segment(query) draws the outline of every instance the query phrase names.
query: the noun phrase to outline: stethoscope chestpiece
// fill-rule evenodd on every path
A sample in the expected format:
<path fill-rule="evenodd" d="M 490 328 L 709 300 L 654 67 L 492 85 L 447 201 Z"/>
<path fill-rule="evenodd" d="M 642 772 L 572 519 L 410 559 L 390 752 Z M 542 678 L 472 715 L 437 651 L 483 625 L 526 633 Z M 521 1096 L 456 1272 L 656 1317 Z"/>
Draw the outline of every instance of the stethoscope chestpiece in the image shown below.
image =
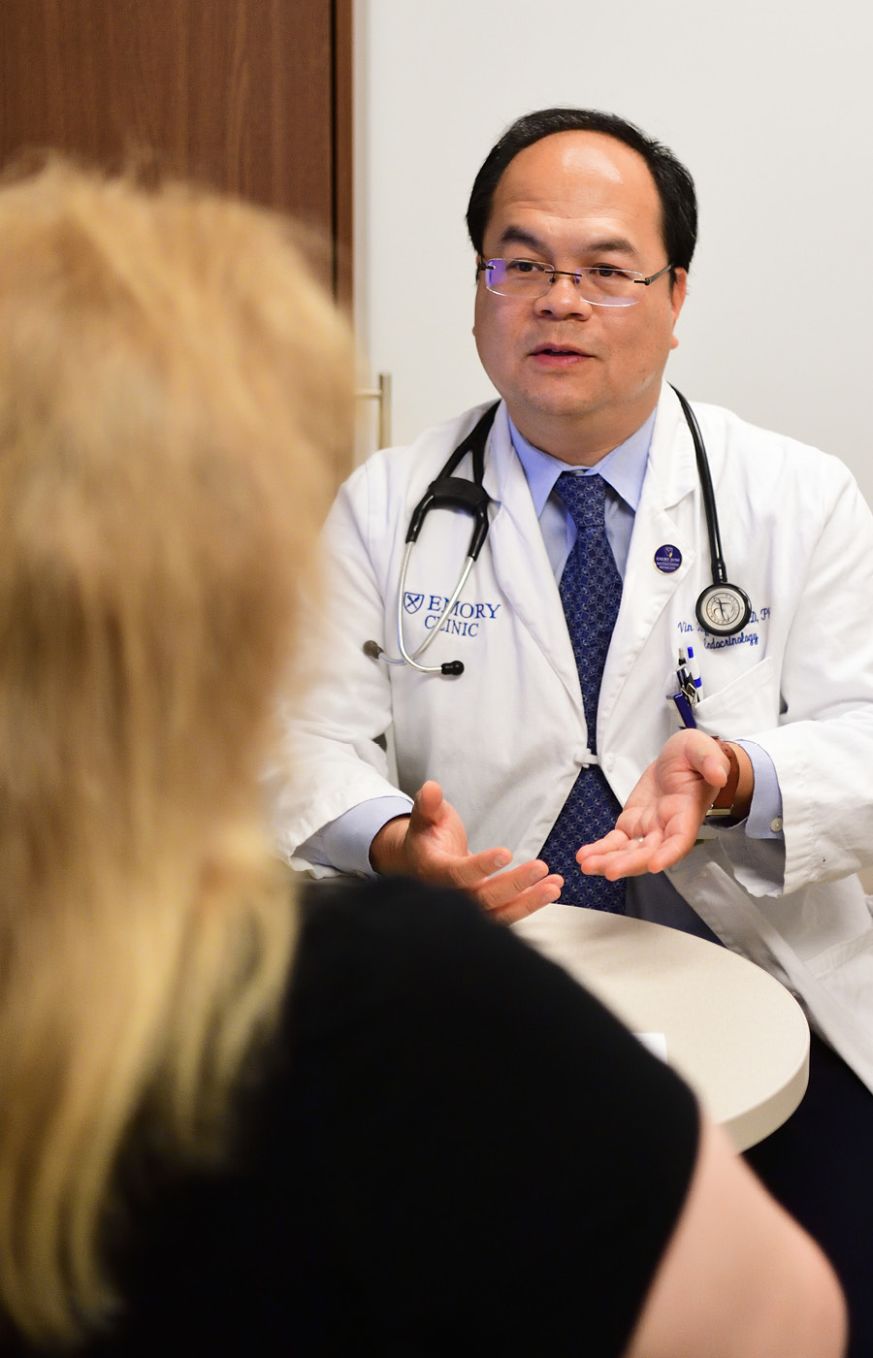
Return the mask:
<path fill-rule="evenodd" d="M 702 628 L 709 633 L 718 637 L 735 635 L 743 630 L 750 618 L 752 610 L 750 599 L 742 588 L 724 581 L 707 586 L 701 593 L 696 603 L 696 616 Z"/>

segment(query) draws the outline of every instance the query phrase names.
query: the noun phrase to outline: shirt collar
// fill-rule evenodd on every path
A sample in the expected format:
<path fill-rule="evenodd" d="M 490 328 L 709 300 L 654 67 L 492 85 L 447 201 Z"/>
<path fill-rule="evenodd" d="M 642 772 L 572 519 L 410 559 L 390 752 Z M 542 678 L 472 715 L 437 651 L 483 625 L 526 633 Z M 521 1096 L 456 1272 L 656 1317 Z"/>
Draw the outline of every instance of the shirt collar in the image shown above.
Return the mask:
<path fill-rule="evenodd" d="M 520 433 L 510 418 L 509 427 L 512 443 L 526 475 L 537 516 L 540 516 L 560 474 L 565 471 L 600 474 L 607 483 L 635 513 L 639 505 L 656 414 L 654 410 L 645 423 L 626 440 L 608 453 L 592 468 L 581 468 L 567 464 L 530 444 Z"/>

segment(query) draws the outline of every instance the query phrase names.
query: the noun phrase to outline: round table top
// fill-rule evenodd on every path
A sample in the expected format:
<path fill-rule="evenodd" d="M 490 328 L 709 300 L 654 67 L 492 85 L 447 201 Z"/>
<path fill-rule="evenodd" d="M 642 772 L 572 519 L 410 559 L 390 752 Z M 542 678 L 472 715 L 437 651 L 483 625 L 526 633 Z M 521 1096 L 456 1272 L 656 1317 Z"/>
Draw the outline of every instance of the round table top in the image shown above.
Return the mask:
<path fill-rule="evenodd" d="M 664 1033 L 669 1064 L 689 1082 L 713 1120 L 726 1129 L 738 1151 L 746 1149 L 772 1133 L 794 1112 L 805 1092 L 808 1080 L 809 1030 L 804 1013 L 791 994 L 764 970 L 726 949 L 668 927 L 584 908 L 557 904 L 546 906 L 512 927 L 514 931 L 594 993 L 636 1033 Z"/>

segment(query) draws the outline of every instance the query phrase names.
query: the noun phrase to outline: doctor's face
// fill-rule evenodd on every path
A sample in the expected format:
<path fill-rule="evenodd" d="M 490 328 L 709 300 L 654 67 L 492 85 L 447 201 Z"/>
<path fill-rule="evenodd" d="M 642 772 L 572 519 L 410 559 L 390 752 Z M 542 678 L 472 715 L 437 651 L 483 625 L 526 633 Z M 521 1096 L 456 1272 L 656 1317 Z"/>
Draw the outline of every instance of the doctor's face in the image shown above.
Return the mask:
<path fill-rule="evenodd" d="M 595 306 L 582 299 L 571 278 L 559 276 L 540 299 L 505 297 L 488 292 L 481 272 L 477 287 L 474 332 L 480 359 L 522 434 L 534 445 L 570 463 L 591 465 L 642 425 L 657 403 L 663 371 L 670 351 L 677 343 L 673 331 L 685 296 L 686 274 L 680 269 L 674 285 L 668 272 L 648 287 L 639 287 L 640 302 L 624 309 Z M 522 150 L 508 165 L 497 186 L 484 239 L 484 257 L 535 259 L 565 270 L 609 264 L 652 275 L 669 263 L 663 242 L 661 205 L 657 189 L 644 159 L 624 143 L 601 133 L 571 131 L 551 135 Z"/>

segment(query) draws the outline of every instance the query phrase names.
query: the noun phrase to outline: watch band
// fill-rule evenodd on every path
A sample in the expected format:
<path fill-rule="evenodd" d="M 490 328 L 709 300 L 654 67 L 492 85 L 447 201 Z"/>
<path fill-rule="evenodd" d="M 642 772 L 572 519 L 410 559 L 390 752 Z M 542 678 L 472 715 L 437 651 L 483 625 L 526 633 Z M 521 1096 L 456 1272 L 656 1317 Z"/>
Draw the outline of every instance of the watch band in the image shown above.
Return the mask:
<path fill-rule="evenodd" d="M 736 817 L 734 806 L 740 775 L 740 767 L 736 753 L 732 746 L 726 742 L 718 740 L 719 746 L 728 759 L 730 765 L 726 784 L 720 789 L 704 820 L 718 820 Z"/>

